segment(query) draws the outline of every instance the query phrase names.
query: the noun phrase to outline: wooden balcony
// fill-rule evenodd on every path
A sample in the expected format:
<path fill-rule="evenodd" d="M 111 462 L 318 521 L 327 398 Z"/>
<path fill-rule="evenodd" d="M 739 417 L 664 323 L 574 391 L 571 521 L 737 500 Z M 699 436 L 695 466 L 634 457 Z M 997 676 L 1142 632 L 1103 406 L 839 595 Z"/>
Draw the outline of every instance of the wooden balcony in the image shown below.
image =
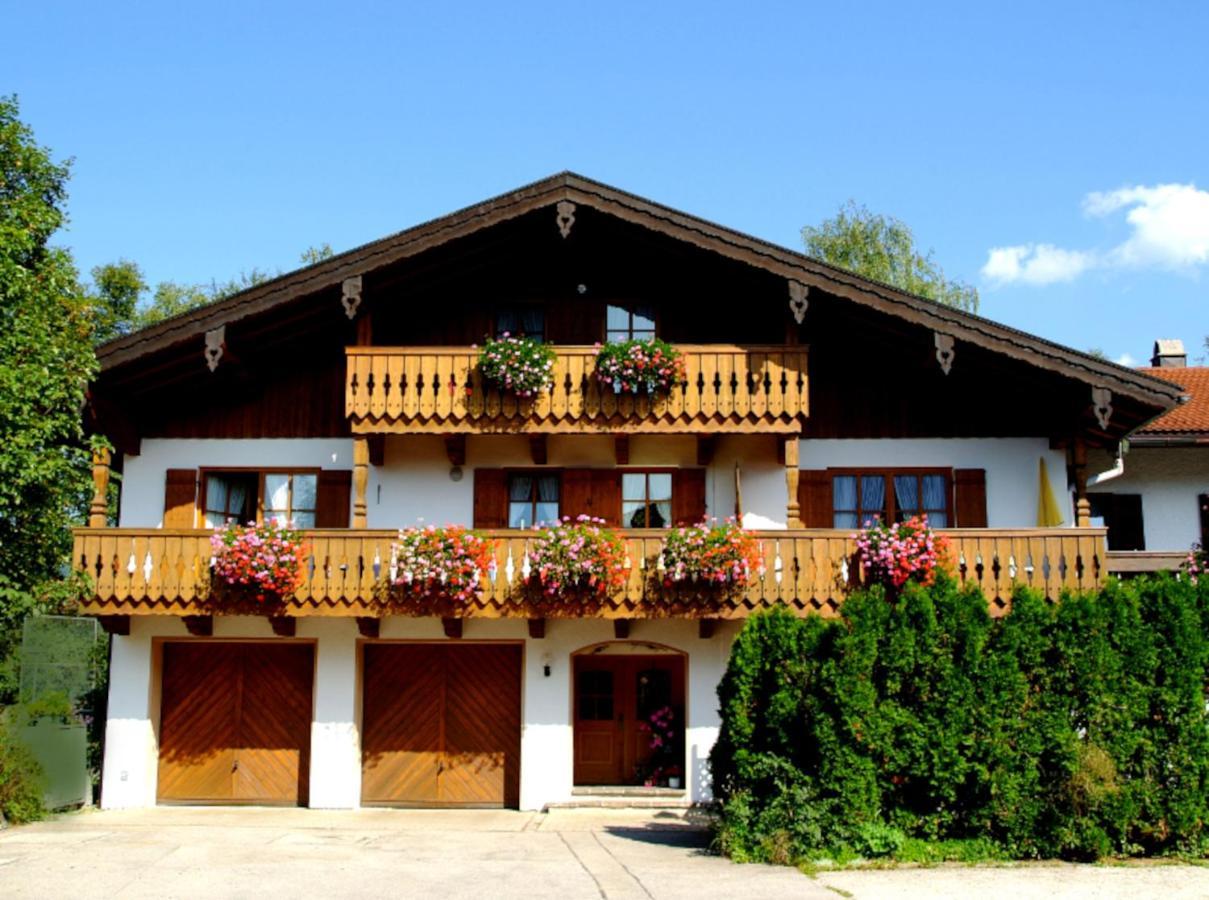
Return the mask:
<path fill-rule="evenodd" d="M 807 350 L 803 347 L 770 346 L 678 345 L 686 365 L 686 382 L 666 396 L 652 397 L 617 394 L 594 378 L 594 347 L 558 346 L 552 389 L 536 397 L 524 400 L 485 384 L 477 368 L 478 351 L 470 347 L 352 347 L 347 349 L 346 410 L 353 433 L 568 433 L 590 431 L 638 433 L 799 433 L 807 411 Z"/>
<path fill-rule="evenodd" d="M 95 594 L 83 602 L 85 612 L 108 615 L 191 615 L 208 612 L 209 531 L 200 530 L 81 528 L 75 531 L 74 565 L 94 578 Z M 1031 587 L 1056 601 L 1064 590 L 1090 589 L 1104 583 L 1105 530 L 1096 528 L 1007 530 L 955 529 L 946 531 L 951 543 L 950 565 L 959 579 L 979 585 L 990 601 L 992 615 L 1004 613 L 1016 583 Z M 796 530 L 760 532 L 764 572 L 739 595 L 719 604 L 675 611 L 685 617 L 741 618 L 758 609 L 782 603 L 803 614 L 814 611 L 833 616 L 857 575 L 852 559 L 853 545 L 848 531 Z M 377 584 L 389 575 L 393 531 L 350 530 L 307 531 L 309 553 L 303 583 L 282 612 L 289 616 L 378 616 L 373 600 Z M 497 541 L 494 574 L 485 585 L 479 600 L 463 612 L 468 617 L 526 616 L 518 597 L 528 570 L 525 560 L 533 533 L 520 531 L 488 532 Z M 610 618 L 640 618 L 667 615 L 651 577 L 660 552 L 662 531 L 622 531 L 629 548 L 630 577 L 625 588 L 612 598 L 600 615 Z"/>

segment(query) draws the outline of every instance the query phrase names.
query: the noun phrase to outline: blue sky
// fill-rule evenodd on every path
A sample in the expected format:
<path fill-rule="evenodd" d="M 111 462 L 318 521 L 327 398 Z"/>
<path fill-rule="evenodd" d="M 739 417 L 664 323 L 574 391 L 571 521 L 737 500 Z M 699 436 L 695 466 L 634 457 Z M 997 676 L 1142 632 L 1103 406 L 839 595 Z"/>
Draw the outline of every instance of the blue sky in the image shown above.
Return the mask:
<path fill-rule="evenodd" d="M 1209 329 L 1209 81 L 1205 63 L 1209 5 L 1203 2 L 950 4 L 862 3 L 561 3 L 470 4 L 330 3 L 22 4 L 6 12 L 0 91 L 19 94 L 23 117 L 58 155 L 75 157 L 69 243 L 82 269 L 123 256 L 140 262 L 151 281 L 209 282 L 250 269 L 293 269 L 303 248 L 324 242 L 346 249 L 558 171 L 569 169 L 790 247 L 800 248 L 800 226 L 824 219 L 849 197 L 905 220 L 951 275 L 979 285 L 984 315 L 1073 346 L 1144 361 L 1155 337 L 1181 337 L 1195 358 Z"/>

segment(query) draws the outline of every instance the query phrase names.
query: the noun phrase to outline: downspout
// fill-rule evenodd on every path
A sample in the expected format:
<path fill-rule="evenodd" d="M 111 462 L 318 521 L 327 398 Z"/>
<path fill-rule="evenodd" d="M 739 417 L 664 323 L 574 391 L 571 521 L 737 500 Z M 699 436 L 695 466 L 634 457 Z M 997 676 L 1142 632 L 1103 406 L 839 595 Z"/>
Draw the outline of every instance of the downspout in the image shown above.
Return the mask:
<path fill-rule="evenodd" d="M 1119 477 L 1124 474 L 1124 456 L 1128 449 L 1128 445 L 1126 441 L 1120 441 L 1118 445 L 1115 463 L 1113 467 L 1090 477 L 1087 482 L 1088 487 L 1095 486 Z"/>

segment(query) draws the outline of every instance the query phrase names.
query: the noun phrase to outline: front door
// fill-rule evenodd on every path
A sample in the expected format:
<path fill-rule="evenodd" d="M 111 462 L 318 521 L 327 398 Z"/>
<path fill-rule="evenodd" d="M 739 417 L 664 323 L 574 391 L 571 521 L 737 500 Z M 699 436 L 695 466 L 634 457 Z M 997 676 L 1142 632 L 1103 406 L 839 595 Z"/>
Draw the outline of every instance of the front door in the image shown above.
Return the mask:
<path fill-rule="evenodd" d="M 684 658 L 678 655 L 595 655 L 574 656 L 574 782 L 578 785 L 632 785 L 660 779 L 660 769 L 682 764 L 684 691 Z"/>

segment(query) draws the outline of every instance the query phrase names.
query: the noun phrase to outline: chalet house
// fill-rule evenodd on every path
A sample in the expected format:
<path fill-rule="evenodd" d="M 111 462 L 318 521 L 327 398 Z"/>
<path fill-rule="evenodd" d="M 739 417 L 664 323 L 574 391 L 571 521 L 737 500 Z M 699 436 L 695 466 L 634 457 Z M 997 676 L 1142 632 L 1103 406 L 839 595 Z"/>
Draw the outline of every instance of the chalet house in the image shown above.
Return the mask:
<path fill-rule="evenodd" d="M 1135 431 L 1129 438 L 1124 453 L 1096 453 L 1089 463 L 1097 471 L 1088 478 L 1093 522 L 1108 527 L 1108 547 L 1111 552 L 1110 569 L 1122 573 L 1177 568 L 1195 542 L 1209 547 L 1209 367 L 1189 367 L 1181 340 L 1160 340 L 1155 343 L 1151 366 L 1139 371 L 1176 383 L 1187 395 L 1187 402 Z"/>
<path fill-rule="evenodd" d="M 1105 528 L 1091 527 L 1087 459 L 1178 404 L 1181 387 L 891 288 L 568 172 L 369 244 L 104 345 L 87 415 L 115 450 L 97 455 L 90 525 L 76 532 L 74 558 L 96 587 L 83 604 L 114 635 L 101 803 L 108 808 L 183 802 L 257 802 L 347 808 L 373 804 L 539 808 L 642 783 L 651 752 L 646 723 L 653 709 L 671 708 L 682 786 L 671 776 L 660 795 L 685 804 L 710 798 L 707 759 L 719 726 L 715 690 L 743 617 L 771 605 L 832 616 L 851 585 L 852 529 L 872 514 L 894 519 L 922 512 L 951 535 L 955 570 L 981 585 L 998 614 L 1019 582 L 1053 596 L 1106 578 Z M 533 522 L 584 513 L 603 518 L 626 539 L 628 580 L 600 610 L 538 617 L 512 602 L 526 580 Z M 419 523 L 472 525 L 495 538 L 495 563 L 474 600 L 450 615 L 385 615 L 375 601 L 399 528 Z M 301 585 L 273 615 L 216 608 L 207 589 L 212 528 L 231 518 L 261 520 L 286 515 L 306 532 L 309 550 Z M 649 574 L 669 525 L 738 514 L 759 536 L 763 566 L 739 595 L 672 611 L 651 601 Z M 596 342 L 652 335 L 674 343 L 686 361 L 686 382 L 664 398 L 615 394 L 592 377 Z M 553 388 L 529 400 L 498 391 L 481 380 L 474 343 L 501 331 L 539 336 L 558 349 Z M 1042 466 L 1064 521 L 1037 528 Z M 106 485 L 121 474 L 117 525 L 106 519 Z"/>

